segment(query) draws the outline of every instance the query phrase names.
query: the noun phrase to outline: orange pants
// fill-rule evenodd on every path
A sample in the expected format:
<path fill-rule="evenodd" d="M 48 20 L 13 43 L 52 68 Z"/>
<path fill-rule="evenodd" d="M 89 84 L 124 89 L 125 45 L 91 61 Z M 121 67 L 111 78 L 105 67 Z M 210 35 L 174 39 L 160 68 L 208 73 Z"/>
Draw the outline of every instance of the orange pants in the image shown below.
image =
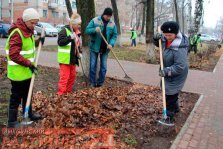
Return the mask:
<path fill-rule="evenodd" d="M 72 90 L 73 84 L 75 83 L 76 77 L 76 66 L 74 65 L 64 64 L 60 64 L 60 76 L 58 84 L 58 93 L 56 94 L 60 95 L 71 92 Z"/>

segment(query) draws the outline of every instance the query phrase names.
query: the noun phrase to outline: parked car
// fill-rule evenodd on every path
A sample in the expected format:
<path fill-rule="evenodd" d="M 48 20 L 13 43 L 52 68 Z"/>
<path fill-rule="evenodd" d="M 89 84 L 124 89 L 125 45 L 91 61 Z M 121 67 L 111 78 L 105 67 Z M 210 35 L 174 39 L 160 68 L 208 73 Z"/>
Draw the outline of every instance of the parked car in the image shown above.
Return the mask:
<path fill-rule="evenodd" d="M 50 24 L 49 23 L 41 22 L 37 22 L 39 23 L 35 26 L 35 30 L 36 30 L 38 35 L 40 35 L 42 31 L 42 28 L 45 28 L 45 35 L 47 36 L 56 37 L 58 33 L 58 30 Z"/>
<path fill-rule="evenodd" d="M 56 28 L 58 31 L 58 32 L 62 31 L 60 30 L 66 25 L 62 24 L 58 24 L 56 27 Z"/>
<path fill-rule="evenodd" d="M 7 37 L 8 37 L 8 31 L 11 25 L 10 24 L 0 23 L 0 38 Z"/>
<path fill-rule="evenodd" d="M 207 34 L 201 34 L 201 38 L 200 36 L 201 42 L 214 42 L 218 41 L 218 39 Z"/>

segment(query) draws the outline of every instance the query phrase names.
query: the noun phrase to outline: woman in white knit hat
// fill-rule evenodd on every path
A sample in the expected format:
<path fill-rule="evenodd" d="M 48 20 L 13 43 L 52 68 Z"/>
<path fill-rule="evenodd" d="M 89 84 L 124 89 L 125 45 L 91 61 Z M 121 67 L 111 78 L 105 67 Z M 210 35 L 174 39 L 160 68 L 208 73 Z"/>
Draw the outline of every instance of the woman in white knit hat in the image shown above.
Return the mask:
<path fill-rule="evenodd" d="M 80 65 L 79 64 L 78 60 L 81 54 L 79 54 L 81 41 L 80 40 L 80 32 L 81 18 L 79 14 L 77 13 L 73 13 L 70 20 L 70 24 L 65 26 L 59 33 L 58 36 L 58 62 L 60 66 L 60 76 L 58 84 L 58 90 L 57 94 L 59 95 L 63 95 L 63 94 L 72 92 L 72 88 L 74 83 L 76 79 L 76 65 Z"/>
<path fill-rule="evenodd" d="M 17 19 L 17 22 L 14 23 L 9 30 L 9 36 L 7 40 L 5 48 L 8 62 L 7 71 L 7 75 L 11 82 L 12 87 L 11 90 L 11 94 L 9 103 L 8 118 L 8 127 L 19 127 L 19 124 L 17 120 L 18 110 L 20 104 L 22 99 L 23 114 L 25 111 L 25 107 L 32 75 L 37 69 L 34 65 L 35 51 L 35 45 L 37 46 L 34 39 L 34 27 L 40 19 L 38 12 L 32 8 L 24 9 L 23 16 Z M 40 119 L 40 115 L 32 113 L 32 104 L 30 104 L 29 113 L 29 118 L 33 121 Z"/>

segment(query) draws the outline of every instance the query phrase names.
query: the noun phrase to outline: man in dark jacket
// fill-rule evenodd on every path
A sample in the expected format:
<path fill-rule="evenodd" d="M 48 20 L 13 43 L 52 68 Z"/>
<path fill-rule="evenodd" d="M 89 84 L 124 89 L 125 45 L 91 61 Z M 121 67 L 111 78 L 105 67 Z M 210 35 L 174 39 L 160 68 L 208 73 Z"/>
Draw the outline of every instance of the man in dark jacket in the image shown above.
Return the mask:
<path fill-rule="evenodd" d="M 175 113 L 179 112 L 178 97 L 179 93 L 183 87 L 187 77 L 188 71 L 188 63 L 187 59 L 188 45 L 188 41 L 187 37 L 182 34 L 179 30 L 179 26 L 176 22 L 172 21 L 168 21 L 170 22 L 165 22 L 161 27 L 161 29 L 164 35 L 159 34 L 158 32 L 154 37 L 154 45 L 159 46 L 158 42 L 160 38 L 162 40 L 163 58 L 164 66 L 164 70 L 160 70 L 159 75 L 163 77 L 164 77 L 165 81 L 166 100 L 167 110 L 167 116 L 168 116 L 172 119 Z"/>
<path fill-rule="evenodd" d="M 17 22 L 13 24 L 9 30 L 9 36 L 7 40 L 5 48 L 8 62 L 7 69 L 7 75 L 11 82 L 12 87 L 11 90 L 11 94 L 9 103 L 8 118 L 8 127 L 19 127 L 19 124 L 17 120 L 18 108 L 22 100 L 23 113 L 25 112 L 25 108 L 32 74 L 34 72 L 38 69 L 34 66 L 35 52 L 34 28 L 39 20 L 39 15 L 36 10 L 32 8 L 27 8 L 29 9 L 24 10 L 22 18 L 18 18 Z M 32 113 L 32 104 L 30 103 L 29 113 L 29 118 L 33 121 L 42 118 L 37 114 Z"/>

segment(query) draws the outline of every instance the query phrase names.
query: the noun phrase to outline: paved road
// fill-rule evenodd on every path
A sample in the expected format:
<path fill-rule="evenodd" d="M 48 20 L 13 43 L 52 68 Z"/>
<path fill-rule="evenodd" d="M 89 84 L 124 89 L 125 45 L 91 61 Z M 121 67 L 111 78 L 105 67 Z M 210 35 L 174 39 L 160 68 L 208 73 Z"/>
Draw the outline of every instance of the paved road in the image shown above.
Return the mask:
<path fill-rule="evenodd" d="M 57 45 L 57 37 L 46 37 L 44 45 Z M 6 42 L 7 38 L 0 38 L 0 48 L 4 47 Z M 130 37 L 125 37 L 127 36 L 121 38 L 121 40 L 122 42 L 127 43 L 129 42 L 130 45 L 131 39 L 130 41 Z M 144 42 L 145 40 L 144 36 L 143 38 L 142 38 Z M 139 41 L 139 39 L 136 40 Z"/>
<path fill-rule="evenodd" d="M 46 37 L 45 42 L 44 44 L 47 45 L 56 45 L 57 43 L 57 37 Z M 0 38 L 0 48 L 4 47 L 6 42 L 7 38 Z"/>

